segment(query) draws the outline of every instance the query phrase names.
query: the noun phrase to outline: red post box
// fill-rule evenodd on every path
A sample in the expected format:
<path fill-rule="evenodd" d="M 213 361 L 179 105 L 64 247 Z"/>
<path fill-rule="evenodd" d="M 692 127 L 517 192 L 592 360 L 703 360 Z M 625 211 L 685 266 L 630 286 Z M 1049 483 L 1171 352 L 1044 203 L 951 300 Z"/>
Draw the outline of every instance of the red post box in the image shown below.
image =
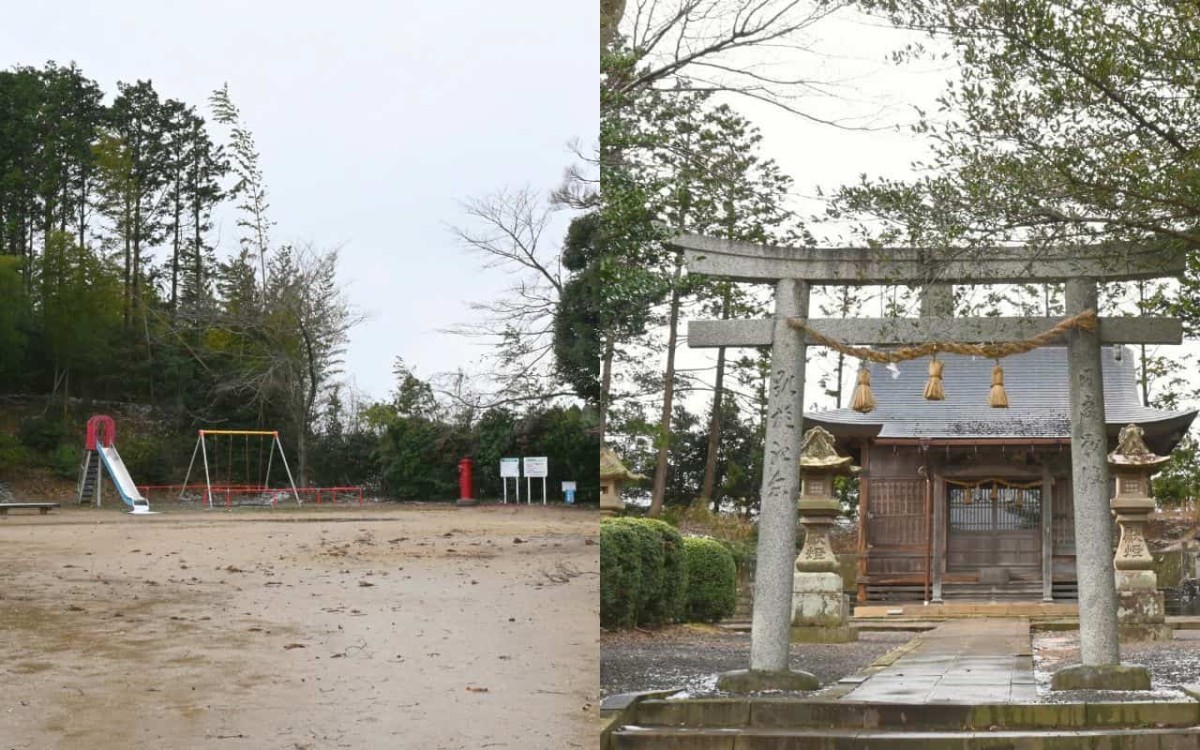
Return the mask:
<path fill-rule="evenodd" d="M 460 497 L 457 502 L 458 505 L 465 505 L 474 504 L 473 489 L 473 460 L 469 457 L 465 457 L 460 460 L 458 465 L 459 475 L 459 479 Z"/>

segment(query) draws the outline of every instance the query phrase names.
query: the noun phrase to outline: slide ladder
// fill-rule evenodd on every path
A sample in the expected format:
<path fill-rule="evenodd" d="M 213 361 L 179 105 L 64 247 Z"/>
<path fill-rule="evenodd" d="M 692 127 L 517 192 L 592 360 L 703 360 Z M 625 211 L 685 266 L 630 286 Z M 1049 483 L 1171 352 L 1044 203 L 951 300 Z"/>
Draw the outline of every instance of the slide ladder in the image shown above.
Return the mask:
<path fill-rule="evenodd" d="M 97 508 L 100 504 L 101 468 L 100 458 L 97 452 L 93 450 L 86 450 L 80 472 L 80 476 L 77 486 L 77 499 L 80 505 L 96 504 Z"/>

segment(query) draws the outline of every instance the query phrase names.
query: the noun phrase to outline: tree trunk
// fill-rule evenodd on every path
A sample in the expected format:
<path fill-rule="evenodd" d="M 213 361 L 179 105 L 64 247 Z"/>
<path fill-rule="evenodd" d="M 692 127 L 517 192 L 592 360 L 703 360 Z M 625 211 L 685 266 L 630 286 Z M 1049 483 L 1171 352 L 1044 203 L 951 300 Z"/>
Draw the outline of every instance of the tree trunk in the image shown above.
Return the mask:
<path fill-rule="evenodd" d="M 199 196 L 194 196 L 193 201 L 194 249 L 195 301 L 198 306 L 204 298 L 204 285 L 202 269 L 202 237 L 201 208 Z"/>
<path fill-rule="evenodd" d="M 836 381 L 837 385 L 835 390 L 836 408 L 840 409 L 842 406 L 843 383 L 845 360 L 845 355 L 839 351 L 837 358 L 836 375 Z"/>
<path fill-rule="evenodd" d="M 81 166 L 78 221 L 78 242 L 80 247 L 86 247 L 86 214 L 88 190 L 88 175 L 86 166 Z"/>
<path fill-rule="evenodd" d="M 306 430 L 301 423 L 297 436 L 298 454 L 298 471 L 299 487 L 308 487 L 307 474 L 307 449 Z"/>
<path fill-rule="evenodd" d="M 1149 406 L 1149 380 L 1147 364 L 1147 349 L 1145 344 L 1140 344 L 1140 384 L 1143 406 Z M 1146 316 L 1146 308 L 1145 281 L 1138 281 L 1137 285 L 1139 296 L 1139 315 Z"/>
<path fill-rule="evenodd" d="M 660 424 L 660 443 L 658 451 L 654 483 L 649 516 L 658 516 L 661 512 L 665 496 L 671 439 L 671 421 L 673 405 L 675 364 L 675 355 L 678 333 L 678 322 L 681 299 L 680 281 L 682 273 L 683 261 L 682 254 L 677 252 L 675 258 L 668 321 L 667 359 L 663 382 L 664 387 L 662 416 Z"/>
<path fill-rule="evenodd" d="M 128 196 L 125 195 L 123 209 L 123 224 L 122 231 L 124 243 L 124 250 L 123 259 L 124 263 L 123 284 L 123 322 L 125 329 L 129 328 L 131 321 L 131 245 L 130 222 L 131 217 Z"/>
<path fill-rule="evenodd" d="M 719 498 L 715 498 L 713 493 L 716 480 L 721 427 L 721 413 L 726 348 L 721 346 L 718 350 L 712 409 L 710 417 L 705 467 L 699 502 L 704 505 L 711 505 L 714 513 L 719 511 Z"/>
<path fill-rule="evenodd" d="M 699 502 L 705 505 L 712 503 L 714 512 L 719 511 L 719 498 L 713 498 L 713 492 L 716 481 L 721 425 L 721 411 L 726 353 L 725 346 L 718 349 L 712 408 L 710 416 L 705 466 L 700 495 Z M 724 320 L 728 319 L 730 314 L 731 286 L 726 282 L 722 287 L 720 317 Z"/>
<path fill-rule="evenodd" d="M 612 334 L 607 334 L 605 338 L 601 367 L 601 390 L 598 409 L 599 435 L 599 443 L 603 447 L 606 434 L 608 415 L 611 399 L 611 392 L 612 368 L 615 351 L 615 344 Z"/>
<path fill-rule="evenodd" d="M 134 314 L 141 310 L 141 298 L 140 281 L 141 259 L 141 198 L 140 193 L 135 195 L 135 199 L 132 232 L 133 256 L 132 263 L 132 304 L 131 308 Z"/>
<path fill-rule="evenodd" d="M 179 265 L 181 236 L 180 225 L 182 213 L 181 188 L 177 177 L 174 199 L 173 253 L 171 269 L 171 286 L 170 307 L 173 315 L 177 308 Z"/>

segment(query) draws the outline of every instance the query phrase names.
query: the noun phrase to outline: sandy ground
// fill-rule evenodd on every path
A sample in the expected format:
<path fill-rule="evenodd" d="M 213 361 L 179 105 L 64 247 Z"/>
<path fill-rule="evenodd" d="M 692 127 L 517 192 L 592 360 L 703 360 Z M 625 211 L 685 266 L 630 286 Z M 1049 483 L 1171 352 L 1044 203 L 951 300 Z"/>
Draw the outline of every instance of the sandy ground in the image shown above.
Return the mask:
<path fill-rule="evenodd" d="M 673 626 L 647 631 L 629 631 L 607 632 L 601 636 L 600 677 L 601 695 L 648 690 L 682 689 L 696 696 L 717 695 L 716 679 L 721 672 L 747 668 L 749 664 L 750 638 L 748 633 L 727 632 L 717 628 L 701 626 Z M 899 632 L 863 632 L 857 642 L 838 644 L 791 644 L 790 667 L 815 674 L 824 687 L 866 668 L 877 658 L 909 641 L 914 634 Z"/>
<path fill-rule="evenodd" d="M 598 522 L 594 511 L 504 507 L 415 509 L 379 507 L 359 509 L 181 511 L 136 518 L 111 510 L 65 508 L 52 516 L 10 514 L 0 519 L 0 748 L 289 748 L 490 748 L 553 749 L 594 746 L 598 696 Z"/>

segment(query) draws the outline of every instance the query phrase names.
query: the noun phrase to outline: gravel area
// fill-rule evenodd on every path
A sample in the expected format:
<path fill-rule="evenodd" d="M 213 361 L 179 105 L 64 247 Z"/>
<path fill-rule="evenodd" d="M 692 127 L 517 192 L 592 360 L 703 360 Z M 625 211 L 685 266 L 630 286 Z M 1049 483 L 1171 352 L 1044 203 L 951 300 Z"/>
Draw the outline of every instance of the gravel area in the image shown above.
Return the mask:
<path fill-rule="evenodd" d="M 1126 644 L 1121 646 L 1121 662 L 1146 667 L 1151 674 L 1152 691 L 1050 691 L 1050 681 L 1054 671 L 1079 662 L 1079 631 L 1037 633 L 1033 634 L 1034 669 L 1040 700 L 1054 703 L 1108 701 L 1180 700 L 1187 697 L 1178 687 L 1183 684 L 1200 682 L 1200 631 L 1177 630 L 1173 641 Z"/>
<path fill-rule="evenodd" d="M 750 637 L 749 633 L 733 633 L 715 628 L 694 626 L 675 626 L 651 631 L 630 631 L 603 633 L 601 638 L 600 665 L 601 696 L 647 690 L 683 689 L 692 695 L 718 695 L 714 684 L 719 673 L 749 666 Z M 790 667 L 812 673 L 825 685 L 866 668 L 877 658 L 910 640 L 916 634 L 907 632 L 863 632 L 857 642 L 842 644 L 792 644 Z"/>

